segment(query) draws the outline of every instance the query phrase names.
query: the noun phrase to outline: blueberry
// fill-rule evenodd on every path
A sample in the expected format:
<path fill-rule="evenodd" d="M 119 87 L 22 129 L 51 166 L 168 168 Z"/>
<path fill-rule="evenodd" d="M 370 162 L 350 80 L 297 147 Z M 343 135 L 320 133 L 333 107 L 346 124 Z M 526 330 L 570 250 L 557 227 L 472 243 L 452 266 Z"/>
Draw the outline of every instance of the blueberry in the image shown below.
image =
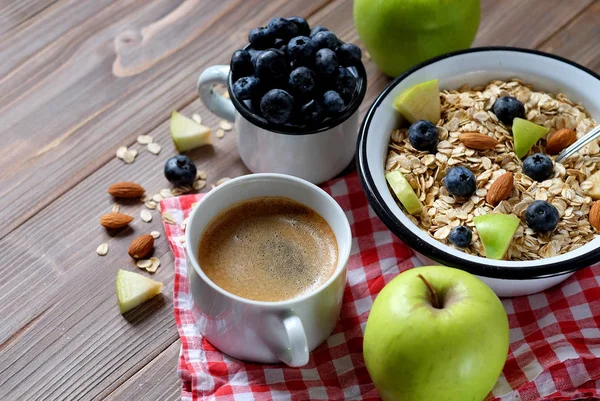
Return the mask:
<path fill-rule="evenodd" d="M 312 93 L 314 89 L 315 85 L 315 75 L 313 71 L 306 67 L 301 66 L 293 70 L 290 74 L 288 82 L 288 86 L 294 95 L 299 98 L 308 98 Z"/>
<path fill-rule="evenodd" d="M 315 59 L 315 69 L 318 75 L 332 75 L 337 71 L 338 67 L 337 57 L 333 51 L 325 48 L 317 51 Z"/>
<path fill-rule="evenodd" d="M 339 41 L 335 34 L 329 31 L 323 31 L 318 33 L 311 37 L 317 49 L 327 48 L 333 50 L 335 50 L 338 46 Z"/>
<path fill-rule="evenodd" d="M 418 120 L 409 127 L 408 134 L 409 140 L 411 144 L 415 149 L 423 151 L 434 151 L 439 140 L 439 137 L 437 127 L 429 121 L 425 120 Z"/>
<path fill-rule="evenodd" d="M 298 35 L 307 36 L 311 35 L 310 34 L 310 28 L 308 23 L 305 19 L 298 16 L 295 16 L 287 18 L 287 20 L 293 22 L 296 26 L 298 30 Z"/>
<path fill-rule="evenodd" d="M 338 72 L 335 83 L 336 90 L 344 100 L 346 104 L 349 103 L 353 96 L 356 89 L 357 82 L 355 76 L 347 69 L 343 67 L 339 67 Z"/>
<path fill-rule="evenodd" d="M 262 52 L 262 51 L 254 49 L 248 49 L 248 53 L 250 54 L 251 58 L 251 63 L 254 69 L 256 65 L 256 60 L 258 57 Z"/>
<path fill-rule="evenodd" d="M 321 32 L 328 31 L 328 29 L 322 26 L 316 26 L 312 28 L 310 32 L 310 36 L 311 38 L 315 36 L 317 33 Z"/>
<path fill-rule="evenodd" d="M 451 243 L 458 247 L 464 248 L 470 245 L 472 240 L 472 231 L 466 226 L 456 226 L 451 230 L 449 235 L 449 239 Z"/>
<path fill-rule="evenodd" d="M 270 49 L 262 52 L 256 59 L 255 71 L 255 75 L 260 79 L 263 84 L 274 84 L 284 82 L 286 83 L 289 72 L 289 65 L 287 62 L 283 53 L 277 50 Z"/>
<path fill-rule="evenodd" d="M 536 153 L 526 158 L 523 163 L 523 172 L 528 176 L 534 180 L 540 182 L 549 179 L 553 174 L 553 163 L 550 157 L 546 155 L 540 153 Z"/>
<path fill-rule="evenodd" d="M 344 101 L 338 93 L 332 90 L 328 90 L 323 95 L 322 102 L 324 110 L 328 115 L 333 115 L 339 113 L 344 109 L 345 105 Z"/>
<path fill-rule="evenodd" d="M 476 179 L 473 173 L 468 169 L 459 165 L 458 167 L 453 167 L 448 170 L 443 180 L 443 184 L 451 195 L 464 198 L 469 197 L 476 191 Z"/>
<path fill-rule="evenodd" d="M 268 28 L 260 27 L 259 28 L 255 28 L 250 31 L 248 36 L 248 40 L 252 47 L 258 50 L 267 48 L 273 44 L 274 38 Z"/>
<path fill-rule="evenodd" d="M 297 36 L 290 40 L 288 44 L 288 51 L 289 59 L 304 64 L 311 60 L 316 50 L 315 45 L 312 40 L 308 37 L 304 36 Z"/>
<path fill-rule="evenodd" d="M 280 38 L 284 40 L 288 40 L 298 35 L 298 29 L 295 23 L 289 20 L 279 17 L 271 19 L 268 25 L 268 28 L 271 34 L 276 38 Z"/>
<path fill-rule="evenodd" d="M 237 80 L 234 84 L 232 88 L 233 93 L 236 98 L 240 100 L 248 100 L 254 97 L 258 93 L 260 86 L 260 80 L 255 77 L 252 76 L 248 77 L 243 77 Z"/>
<path fill-rule="evenodd" d="M 506 125 L 512 125 L 513 119 L 518 117 L 519 118 L 524 118 L 525 114 L 525 109 L 523 105 L 520 101 L 513 97 L 505 96 L 506 97 L 501 97 L 496 100 L 492 108 L 492 110 L 497 117 L 502 122 Z"/>
<path fill-rule="evenodd" d="M 292 115 L 292 110 L 294 103 L 293 97 L 288 93 L 281 89 L 272 89 L 263 96 L 260 105 L 260 110 L 267 121 L 274 124 L 283 124 L 289 121 Z"/>
<path fill-rule="evenodd" d="M 528 227 L 537 232 L 552 232 L 556 227 L 559 220 L 559 213 L 556 207 L 545 201 L 540 200 L 536 200 L 528 206 L 525 213 L 525 217 Z"/>
<path fill-rule="evenodd" d="M 338 58 L 340 65 L 348 67 L 353 66 L 359 65 L 361 62 L 362 54 L 361 49 L 357 46 L 353 44 L 348 43 L 344 43 L 336 49 L 336 54 Z"/>
<path fill-rule="evenodd" d="M 253 74 L 254 69 L 251 60 L 251 56 L 249 52 L 245 50 L 237 50 L 232 54 L 230 66 L 233 75 L 236 79 L 240 77 L 245 77 Z"/>
<path fill-rule="evenodd" d="M 166 161 L 164 169 L 164 174 L 168 181 L 172 183 L 173 185 L 178 186 L 192 185 L 195 181 L 197 169 L 193 161 L 187 156 L 183 155 L 179 155 L 170 158 Z"/>
<path fill-rule="evenodd" d="M 314 125 L 318 124 L 323 120 L 325 116 L 322 104 L 312 99 L 311 101 L 301 106 L 299 114 L 304 123 L 308 125 Z"/>

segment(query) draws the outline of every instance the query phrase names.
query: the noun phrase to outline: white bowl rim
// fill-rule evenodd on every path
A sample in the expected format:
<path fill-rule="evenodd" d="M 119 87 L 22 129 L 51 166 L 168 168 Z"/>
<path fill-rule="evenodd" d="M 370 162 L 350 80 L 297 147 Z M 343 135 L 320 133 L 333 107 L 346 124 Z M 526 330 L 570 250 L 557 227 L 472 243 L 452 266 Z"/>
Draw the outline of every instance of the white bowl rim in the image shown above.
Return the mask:
<path fill-rule="evenodd" d="M 570 259 L 568 263 L 557 262 L 524 267 L 519 266 L 517 261 L 513 266 L 498 266 L 493 259 L 488 263 L 469 260 L 449 253 L 440 247 L 434 246 L 420 239 L 394 215 L 378 191 L 371 173 L 366 155 L 367 151 L 367 135 L 375 113 L 384 100 L 397 85 L 413 73 L 429 65 L 448 58 L 470 53 L 502 51 L 507 52 L 527 53 L 556 60 L 576 68 L 590 75 L 600 81 L 600 75 L 589 69 L 563 57 L 536 50 L 504 46 L 488 46 L 471 48 L 448 53 L 429 59 L 414 66 L 390 82 L 374 101 L 367 112 L 361 126 L 357 143 L 357 168 L 363 189 L 370 205 L 378 216 L 389 229 L 404 242 L 416 251 L 432 259 L 445 265 L 458 268 L 480 276 L 503 279 L 535 279 L 567 274 L 600 261 L 600 250 L 593 249 L 577 257 Z"/>

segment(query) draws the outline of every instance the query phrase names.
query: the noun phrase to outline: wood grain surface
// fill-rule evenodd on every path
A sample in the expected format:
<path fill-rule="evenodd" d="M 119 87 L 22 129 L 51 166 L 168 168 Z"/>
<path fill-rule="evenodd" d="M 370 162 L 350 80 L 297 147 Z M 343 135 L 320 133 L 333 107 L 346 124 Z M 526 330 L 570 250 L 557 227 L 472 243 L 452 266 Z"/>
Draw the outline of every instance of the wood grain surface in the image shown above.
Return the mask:
<path fill-rule="evenodd" d="M 111 235 L 98 225 L 99 216 L 110 210 L 114 202 L 106 192 L 108 185 L 125 179 L 139 182 L 151 194 L 169 186 L 161 172 L 166 159 L 176 153 L 169 137 L 168 118 L 174 108 L 188 115 L 199 112 L 205 124 L 216 128 L 219 121 L 198 102 L 194 86 L 198 75 L 206 66 L 227 63 L 231 52 L 243 45 L 249 28 L 265 24 L 271 16 L 303 15 L 313 24 L 326 25 L 344 40 L 360 44 L 352 23 L 351 0 L 277 1 L 222 0 L 82 1 L 75 0 L 41 1 L 0 2 L 0 137 L 3 151 L 0 165 L 0 278 L 0 400 L 177 400 L 181 386 L 175 370 L 180 343 L 172 314 L 172 258 L 163 235 L 156 242 L 155 254 L 163 262 L 154 278 L 166 282 L 164 295 L 121 317 L 116 307 L 114 280 L 117 269 L 137 270 L 125 252 L 130 240 L 139 234 L 162 229 L 157 211 L 149 224 L 139 220 L 140 203 L 125 203 L 121 210 L 136 217 L 131 228 Z M 600 72 L 600 23 L 600 1 L 585 0 L 533 0 L 483 0 L 482 21 L 475 45 L 514 45 L 554 52 Z M 190 152 L 199 169 L 207 171 L 209 183 L 247 173 L 237 153 L 235 129 L 215 141 L 215 146 Z M 390 80 L 380 74 L 374 65 L 365 59 L 369 82 L 367 96 L 361 108 L 362 114 Z M 133 145 L 140 153 L 134 164 L 126 165 L 113 156 L 118 145 Z M 138 134 L 149 134 L 163 147 L 160 155 L 152 155 L 134 141 Z M 109 243 L 109 254 L 99 258 L 94 251 L 101 242 Z"/>

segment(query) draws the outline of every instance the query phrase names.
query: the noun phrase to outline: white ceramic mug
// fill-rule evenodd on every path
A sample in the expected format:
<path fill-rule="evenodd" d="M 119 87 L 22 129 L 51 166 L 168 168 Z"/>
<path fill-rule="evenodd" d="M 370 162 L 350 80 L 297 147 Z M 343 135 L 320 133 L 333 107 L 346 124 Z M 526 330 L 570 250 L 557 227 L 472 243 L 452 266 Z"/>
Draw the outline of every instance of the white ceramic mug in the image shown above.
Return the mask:
<path fill-rule="evenodd" d="M 293 175 L 317 184 L 333 178 L 344 170 L 352 162 L 355 152 L 358 133 L 358 110 L 366 91 L 366 76 L 363 66 L 353 67 L 350 71 L 357 76 L 358 92 L 344 112 L 329 121 L 325 121 L 321 127 L 311 130 L 300 130 L 285 126 L 274 127 L 235 98 L 230 90 L 232 84 L 228 65 L 218 65 L 207 68 L 200 76 L 197 84 L 199 95 L 206 107 L 218 116 L 235 123 L 238 136 L 238 150 L 245 165 L 254 173 L 277 173 Z M 216 84 L 227 85 L 231 99 L 227 99 L 213 90 Z"/>
<path fill-rule="evenodd" d="M 308 362 L 310 352 L 325 340 L 331 333 L 339 317 L 346 280 L 346 269 L 351 247 L 351 233 L 349 223 L 344 212 L 334 199 L 317 186 L 296 177 L 278 174 L 251 174 L 232 179 L 209 192 L 195 207 L 190 215 L 186 232 L 186 248 L 189 262 L 190 288 L 195 302 L 201 314 L 200 333 L 217 348 L 228 355 L 243 360 L 262 363 L 283 362 L 291 366 L 302 366 Z M 198 244 L 208 224 L 214 217 L 234 204 L 252 198 L 264 196 L 276 196 L 290 198 L 311 208 L 326 220 L 336 237 L 338 249 L 338 260 L 335 272 L 323 285 L 312 292 L 289 300 L 276 302 L 265 302 L 250 300 L 234 295 L 219 287 L 206 276 L 198 262 Z"/>

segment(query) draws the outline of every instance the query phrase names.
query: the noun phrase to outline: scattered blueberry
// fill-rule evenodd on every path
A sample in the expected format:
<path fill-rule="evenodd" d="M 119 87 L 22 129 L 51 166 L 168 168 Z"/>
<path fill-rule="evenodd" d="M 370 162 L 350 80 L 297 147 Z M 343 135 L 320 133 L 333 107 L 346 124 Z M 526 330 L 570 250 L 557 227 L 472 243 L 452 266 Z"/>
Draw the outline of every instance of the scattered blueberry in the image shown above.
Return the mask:
<path fill-rule="evenodd" d="M 271 19 L 268 25 L 268 28 L 271 34 L 276 38 L 280 38 L 286 40 L 288 40 L 298 35 L 298 28 L 295 23 L 289 20 L 279 17 Z"/>
<path fill-rule="evenodd" d="M 458 167 L 453 167 L 448 170 L 443 180 L 443 184 L 451 195 L 464 198 L 469 197 L 476 191 L 476 179 L 473 173 L 468 169 L 459 165 Z"/>
<path fill-rule="evenodd" d="M 553 163 L 550 157 L 546 155 L 540 153 L 536 153 L 526 158 L 523 163 L 523 172 L 528 176 L 534 180 L 540 182 L 549 179 L 553 174 Z"/>
<path fill-rule="evenodd" d="M 322 105 L 318 102 L 312 99 L 311 101 L 301 106 L 300 111 L 300 117 L 309 124 L 313 124 L 315 125 L 319 123 L 323 120 L 324 116 L 324 111 Z"/>
<path fill-rule="evenodd" d="M 525 109 L 523 105 L 520 101 L 513 97 L 505 96 L 497 99 L 494 104 L 492 110 L 499 120 L 506 125 L 512 125 L 513 119 L 518 117 L 523 119 L 525 115 Z"/>
<path fill-rule="evenodd" d="M 306 67 L 301 66 L 293 70 L 290 74 L 288 82 L 288 85 L 291 91 L 296 97 L 305 99 L 310 97 L 314 89 L 315 85 L 315 75 L 313 71 Z"/>
<path fill-rule="evenodd" d="M 450 242 L 454 244 L 455 246 L 459 247 L 464 248 L 470 245 L 472 240 L 472 233 L 471 229 L 466 226 L 457 226 L 453 228 L 450 232 L 449 237 Z"/>
<path fill-rule="evenodd" d="M 283 124 L 289 121 L 292 115 L 292 111 L 294 103 L 293 97 L 287 92 L 281 89 L 272 89 L 263 96 L 260 105 L 260 110 L 267 121 L 274 124 Z"/>
<path fill-rule="evenodd" d="M 260 27 L 259 28 L 255 28 L 251 30 L 248 36 L 248 40 L 252 47 L 258 50 L 268 48 L 274 41 L 274 40 L 268 28 Z"/>
<path fill-rule="evenodd" d="M 418 120 L 409 127 L 408 134 L 409 140 L 411 144 L 415 149 L 423 151 L 434 151 L 439 140 L 439 134 L 436 126 L 429 121 L 425 120 Z"/>
<path fill-rule="evenodd" d="M 270 49 L 262 52 L 256 59 L 255 70 L 255 75 L 260 79 L 263 84 L 286 82 L 289 72 L 289 65 L 287 62 L 283 53 L 277 50 Z"/>
<path fill-rule="evenodd" d="M 324 110 L 327 114 L 332 115 L 339 113 L 343 110 L 345 105 L 343 100 L 339 94 L 332 90 L 324 92 L 322 102 Z"/>
<path fill-rule="evenodd" d="M 559 220 L 559 213 L 556 207 L 545 201 L 540 200 L 536 200 L 529 205 L 526 210 L 525 216 L 528 227 L 537 232 L 552 232 L 556 227 Z"/>
<path fill-rule="evenodd" d="M 312 39 L 317 49 L 327 48 L 333 50 L 337 48 L 339 43 L 337 38 L 335 34 L 329 31 L 323 31 L 313 35 Z"/>
<path fill-rule="evenodd" d="M 293 22 L 296 26 L 298 30 L 298 35 L 305 36 L 309 36 L 310 34 L 310 28 L 308 23 L 305 19 L 298 16 L 295 16 L 287 18 L 287 20 Z"/>
<path fill-rule="evenodd" d="M 245 50 L 238 50 L 233 53 L 230 65 L 232 73 L 235 77 L 244 77 L 252 75 L 254 69 L 251 60 L 251 56 L 249 52 Z"/>
<path fill-rule="evenodd" d="M 337 56 L 336 58 L 335 52 L 330 49 L 325 48 L 317 51 L 315 59 L 315 70 L 317 74 L 324 75 L 332 75 L 337 71 L 338 67 Z"/>
<path fill-rule="evenodd" d="M 234 84 L 232 88 L 233 93 L 235 97 L 241 100 L 248 100 L 256 96 L 260 87 L 260 80 L 253 76 L 247 76 L 238 79 Z"/>
<path fill-rule="evenodd" d="M 362 54 L 361 49 L 357 46 L 353 44 L 348 43 L 344 43 L 336 49 L 336 54 L 340 65 L 347 67 L 352 66 L 359 65 L 361 62 Z"/>
<path fill-rule="evenodd" d="M 357 82 L 355 77 L 347 68 L 339 67 L 338 72 L 335 83 L 336 90 L 344 100 L 347 105 L 352 98 L 356 89 Z"/>
<path fill-rule="evenodd" d="M 178 186 L 192 185 L 195 181 L 197 169 L 193 161 L 187 156 L 183 155 L 179 155 L 170 158 L 166 161 L 164 169 L 164 174 L 168 181 L 172 183 L 173 185 Z"/>
<path fill-rule="evenodd" d="M 311 60 L 316 50 L 315 45 L 312 40 L 308 37 L 304 36 L 297 36 L 290 40 L 288 46 L 288 55 L 290 60 L 296 61 L 300 63 L 305 63 Z"/>
<path fill-rule="evenodd" d="M 316 26 L 311 29 L 309 37 L 310 36 L 311 38 L 314 37 L 317 33 L 327 31 L 329 30 L 325 27 L 321 26 Z"/>

